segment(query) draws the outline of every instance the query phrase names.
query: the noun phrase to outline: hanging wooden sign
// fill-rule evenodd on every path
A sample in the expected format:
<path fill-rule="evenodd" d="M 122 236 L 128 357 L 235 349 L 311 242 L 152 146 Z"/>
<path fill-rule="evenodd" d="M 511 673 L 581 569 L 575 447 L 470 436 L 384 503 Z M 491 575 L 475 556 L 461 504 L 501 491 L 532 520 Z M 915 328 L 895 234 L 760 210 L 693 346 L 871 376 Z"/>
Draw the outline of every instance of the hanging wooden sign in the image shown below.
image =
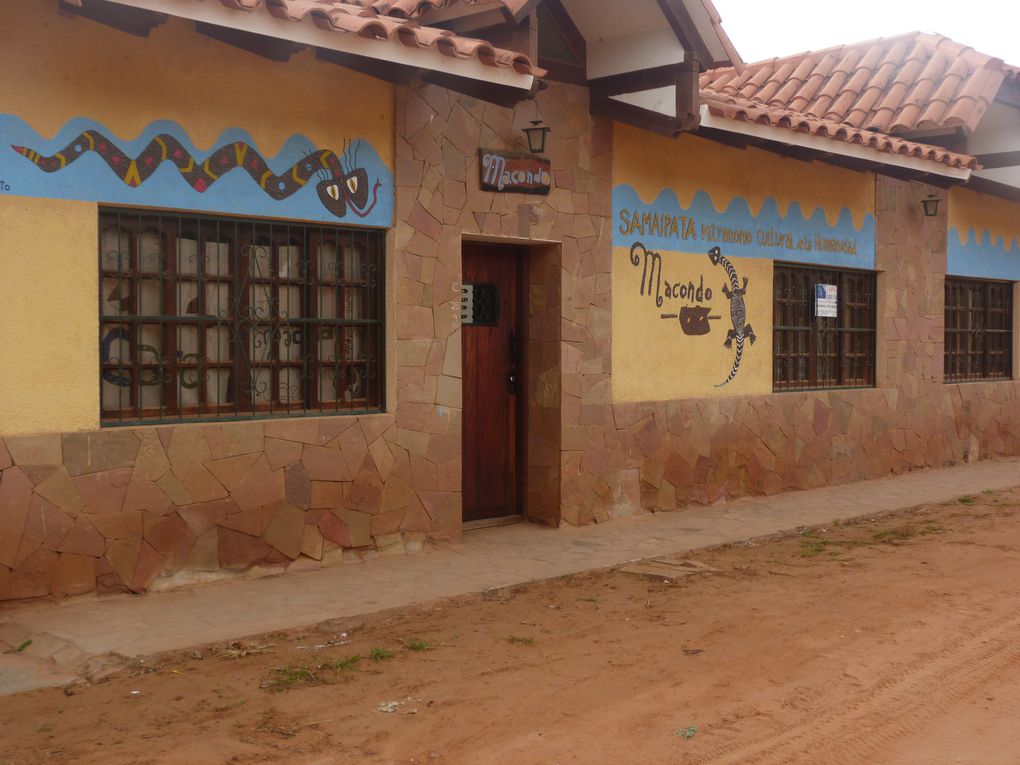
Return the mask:
<path fill-rule="evenodd" d="M 550 192 L 551 182 L 551 164 L 549 160 L 535 155 L 513 153 L 490 149 L 479 149 L 480 166 L 480 186 L 482 190 L 498 192 L 508 192 L 539 194 L 545 195 Z"/>

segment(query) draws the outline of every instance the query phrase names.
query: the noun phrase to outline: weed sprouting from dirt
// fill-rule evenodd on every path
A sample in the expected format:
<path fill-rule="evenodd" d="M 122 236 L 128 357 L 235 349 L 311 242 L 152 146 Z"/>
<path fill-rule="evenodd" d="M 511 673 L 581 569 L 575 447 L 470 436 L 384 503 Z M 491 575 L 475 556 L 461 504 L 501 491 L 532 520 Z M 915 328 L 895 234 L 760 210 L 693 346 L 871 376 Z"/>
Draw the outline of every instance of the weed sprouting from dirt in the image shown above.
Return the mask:
<path fill-rule="evenodd" d="M 417 652 L 425 652 L 431 650 L 433 646 L 426 640 L 418 638 L 411 638 L 406 641 L 405 647 L 408 651 Z"/>
<path fill-rule="evenodd" d="M 267 652 L 273 648 L 273 644 L 269 643 L 247 643 L 240 641 L 234 641 L 214 651 L 214 655 L 220 658 L 238 659 Z"/>
<path fill-rule="evenodd" d="M 274 670 L 274 676 L 265 686 L 270 692 L 279 692 L 286 691 L 301 685 L 319 683 L 319 678 L 310 668 L 299 666 L 290 666 Z"/>
<path fill-rule="evenodd" d="M 533 646 L 535 642 L 534 638 L 510 635 L 506 639 L 510 644 L 521 646 Z"/>
<path fill-rule="evenodd" d="M 917 530 L 907 526 L 903 526 L 893 528 L 885 529 L 873 532 L 872 536 L 875 541 L 890 544 L 907 540 L 918 534 Z"/>
<path fill-rule="evenodd" d="M 967 505 L 971 505 L 975 504 L 976 500 L 974 496 L 969 495 L 965 495 L 958 498 L 959 504 Z"/>
<path fill-rule="evenodd" d="M 382 662 L 393 658 L 395 654 L 387 649 L 378 646 L 372 648 L 368 657 L 374 662 Z"/>
<path fill-rule="evenodd" d="M 334 660 L 329 659 L 325 660 L 319 665 L 319 669 L 330 669 L 336 672 L 347 672 L 355 670 L 364 657 L 354 654 L 340 659 Z"/>

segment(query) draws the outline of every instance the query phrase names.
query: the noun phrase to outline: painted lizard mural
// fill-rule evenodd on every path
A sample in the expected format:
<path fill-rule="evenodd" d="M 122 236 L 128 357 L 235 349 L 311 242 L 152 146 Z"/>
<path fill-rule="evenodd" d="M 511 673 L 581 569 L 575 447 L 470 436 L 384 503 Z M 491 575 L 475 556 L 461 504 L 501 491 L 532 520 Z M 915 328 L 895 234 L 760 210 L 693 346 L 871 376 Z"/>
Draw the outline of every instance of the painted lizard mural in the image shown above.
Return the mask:
<path fill-rule="evenodd" d="M 756 336 L 750 324 L 746 324 L 747 314 L 744 297 L 746 293 L 749 279 L 745 276 L 741 287 L 736 271 L 728 259 L 723 256 L 719 247 L 714 247 L 709 250 L 708 255 L 713 265 L 723 265 L 730 283 L 723 286 L 724 295 L 730 300 L 730 314 L 733 328 L 728 331 L 724 344 L 726 348 L 731 348 L 736 341 L 736 350 L 732 367 L 726 379 L 714 387 L 722 387 L 734 379 L 738 372 L 742 357 L 745 338 L 752 344 L 756 341 Z"/>
<path fill-rule="evenodd" d="M 26 146 L 12 145 L 12 149 L 48 174 L 58 172 L 92 151 L 102 158 L 119 179 L 132 188 L 141 186 L 163 162 L 172 162 L 186 182 L 198 193 L 204 193 L 226 173 L 237 168 L 243 169 L 268 196 L 277 201 L 288 198 L 315 179 L 318 198 L 329 213 L 338 218 L 344 218 L 349 210 L 362 219 L 376 206 L 381 181 L 377 179 L 370 191 L 368 173 L 358 162 L 357 151 L 361 142 L 349 143 L 340 155 L 328 148 L 311 151 L 284 172 L 276 175 L 256 149 L 244 141 L 231 141 L 214 150 L 204 161 L 197 160 L 179 140 L 168 133 L 157 134 L 135 158 L 129 157 L 111 140 L 97 130 L 85 130 L 60 151 L 46 157 Z"/>

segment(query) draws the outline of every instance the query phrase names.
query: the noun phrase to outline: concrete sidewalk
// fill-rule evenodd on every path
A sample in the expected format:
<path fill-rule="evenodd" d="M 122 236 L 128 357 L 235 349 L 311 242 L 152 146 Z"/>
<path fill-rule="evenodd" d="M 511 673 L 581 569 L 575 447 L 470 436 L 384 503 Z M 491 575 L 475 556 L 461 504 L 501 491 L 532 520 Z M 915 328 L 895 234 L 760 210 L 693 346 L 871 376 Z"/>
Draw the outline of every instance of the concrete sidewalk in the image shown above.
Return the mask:
<path fill-rule="evenodd" d="M 0 695 L 27 688 L 65 683 L 85 659 L 109 652 L 135 656 L 313 624 L 332 617 L 355 615 L 617 565 L 622 563 L 783 532 L 809 526 L 955 499 L 959 496 L 1020 485 L 1020 460 L 1014 459 L 911 473 L 896 477 L 768 497 L 747 498 L 712 507 L 698 507 L 588 527 L 552 529 L 522 524 L 466 532 L 460 545 L 402 558 L 388 558 L 262 579 L 237 579 L 192 589 L 138 596 L 84 597 L 55 604 L 45 603 L 11 607 L 0 612 L 0 638 L 9 643 L 33 640 L 23 654 L 0 656 Z"/>

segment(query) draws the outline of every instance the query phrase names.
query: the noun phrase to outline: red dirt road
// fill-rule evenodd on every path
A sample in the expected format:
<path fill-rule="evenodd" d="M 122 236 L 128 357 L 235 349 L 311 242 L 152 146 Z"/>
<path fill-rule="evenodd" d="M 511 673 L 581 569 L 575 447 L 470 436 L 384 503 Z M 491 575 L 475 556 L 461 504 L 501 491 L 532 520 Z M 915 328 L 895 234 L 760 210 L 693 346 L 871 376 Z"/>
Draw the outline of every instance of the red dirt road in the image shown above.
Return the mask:
<path fill-rule="evenodd" d="M 577 577 L 370 618 L 343 643 L 332 632 L 313 629 L 246 640 L 245 647 L 271 646 L 242 658 L 218 658 L 222 645 L 164 655 L 88 687 L 45 690 L 0 699 L 0 765 L 39 763 L 206 763 L 560 765 L 602 763 L 698 765 L 804 763 L 835 765 L 1020 764 L 1020 489 L 773 541 L 698 553 L 694 558 L 719 570 L 669 584 L 619 572 Z"/>

